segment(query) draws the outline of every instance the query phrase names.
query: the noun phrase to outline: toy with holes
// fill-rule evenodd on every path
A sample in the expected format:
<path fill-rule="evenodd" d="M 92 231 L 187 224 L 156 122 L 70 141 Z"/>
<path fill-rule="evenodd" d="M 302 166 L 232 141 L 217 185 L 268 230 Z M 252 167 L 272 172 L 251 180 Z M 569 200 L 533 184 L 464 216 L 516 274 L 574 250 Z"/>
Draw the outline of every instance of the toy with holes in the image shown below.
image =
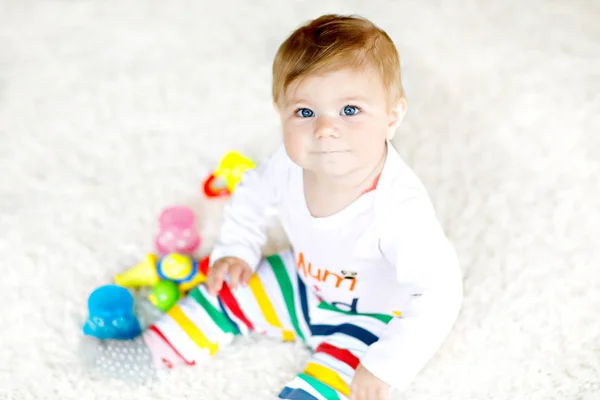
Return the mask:
<path fill-rule="evenodd" d="M 233 192 L 235 188 L 240 181 L 243 175 L 247 170 L 255 168 L 255 163 L 250 159 L 237 152 L 233 151 L 226 154 L 222 159 L 216 170 L 211 174 L 207 178 L 204 182 L 203 189 L 206 196 L 210 198 L 229 197 Z M 225 183 L 225 187 L 219 187 L 216 183 L 220 180 Z"/>
<path fill-rule="evenodd" d="M 115 277 L 115 283 L 126 288 L 133 288 L 152 287 L 148 300 L 161 311 L 166 312 L 175 305 L 178 300 L 193 288 L 206 281 L 209 265 L 209 257 L 198 260 L 190 255 L 178 253 L 170 253 L 163 255 L 147 254 L 144 260 L 127 271 Z"/>

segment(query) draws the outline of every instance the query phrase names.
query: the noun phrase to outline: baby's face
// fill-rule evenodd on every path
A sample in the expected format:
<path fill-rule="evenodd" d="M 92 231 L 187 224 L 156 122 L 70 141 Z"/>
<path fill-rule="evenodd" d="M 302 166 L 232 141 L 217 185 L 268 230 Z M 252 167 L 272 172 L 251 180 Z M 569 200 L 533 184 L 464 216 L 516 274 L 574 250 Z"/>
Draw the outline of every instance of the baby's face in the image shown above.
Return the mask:
<path fill-rule="evenodd" d="M 384 154 L 386 137 L 400 116 L 395 109 L 390 110 L 385 91 L 380 76 L 373 68 L 360 71 L 349 69 L 339 70 L 319 75 L 311 75 L 289 86 L 279 110 L 283 128 L 285 147 L 292 161 L 301 167 L 317 174 L 335 177 L 342 177 L 377 163 Z"/>

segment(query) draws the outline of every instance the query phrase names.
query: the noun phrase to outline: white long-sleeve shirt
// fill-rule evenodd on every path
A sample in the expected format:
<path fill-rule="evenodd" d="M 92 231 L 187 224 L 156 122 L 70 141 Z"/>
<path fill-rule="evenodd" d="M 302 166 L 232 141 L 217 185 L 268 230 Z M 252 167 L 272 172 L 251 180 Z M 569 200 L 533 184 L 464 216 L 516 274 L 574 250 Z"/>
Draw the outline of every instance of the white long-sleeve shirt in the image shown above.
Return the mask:
<path fill-rule="evenodd" d="M 365 193 L 346 208 L 332 216 L 319 218 L 311 216 L 305 201 L 302 169 L 293 163 L 282 146 L 275 154 L 252 170 L 246 172 L 225 208 L 225 217 L 220 236 L 210 256 L 212 262 L 224 256 L 240 257 L 255 269 L 262 258 L 261 249 L 266 240 L 266 229 L 270 219 L 276 216 L 282 224 L 294 251 L 299 273 L 309 288 L 325 301 L 344 309 L 362 313 L 382 313 L 402 316 L 392 319 L 378 341 L 371 345 L 361 362 L 369 371 L 395 388 L 405 389 L 439 348 L 456 319 L 462 299 L 462 278 L 456 255 L 439 224 L 425 188 L 389 142 L 387 156 L 375 190 Z"/>

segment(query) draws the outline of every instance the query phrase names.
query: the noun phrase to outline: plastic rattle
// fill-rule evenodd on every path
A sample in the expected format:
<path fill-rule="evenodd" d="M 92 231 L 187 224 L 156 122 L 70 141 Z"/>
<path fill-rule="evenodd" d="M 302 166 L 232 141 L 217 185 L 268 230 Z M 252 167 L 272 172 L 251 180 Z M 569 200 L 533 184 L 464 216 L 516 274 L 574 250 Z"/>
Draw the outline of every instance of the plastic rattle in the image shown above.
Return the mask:
<path fill-rule="evenodd" d="M 160 257 L 149 253 L 142 262 L 125 272 L 115 277 L 115 283 L 125 287 L 136 288 L 150 286 L 153 292 L 149 295 L 149 301 L 162 311 L 168 311 L 183 294 L 205 281 L 209 265 L 209 258 L 207 257 L 199 261 L 188 255 L 177 253 L 170 253 Z"/>
<path fill-rule="evenodd" d="M 164 210 L 159 217 L 159 228 L 155 240 L 156 247 L 162 255 L 175 252 L 183 254 L 193 254 L 200 246 L 201 240 L 196 228 L 196 223 L 193 211 L 189 207 L 183 206 L 172 206 Z"/>
<path fill-rule="evenodd" d="M 148 298 L 151 303 L 160 310 L 165 312 L 172 308 L 182 296 L 182 294 L 178 286 L 175 282 L 171 281 L 160 281 L 155 285 L 153 286 L 152 291 Z"/>
<path fill-rule="evenodd" d="M 207 196 L 212 198 L 217 197 L 226 197 L 231 195 L 245 172 L 249 169 L 255 168 L 255 163 L 248 158 L 237 152 L 233 151 L 226 154 L 222 159 L 218 167 L 205 181 L 203 186 L 204 192 Z M 215 180 L 220 179 L 225 181 L 225 188 L 219 188 L 215 187 Z"/>
<path fill-rule="evenodd" d="M 112 339 L 125 340 L 132 339 L 141 334 L 141 327 L 138 320 L 134 314 L 134 302 L 133 297 L 126 288 L 115 285 L 105 285 L 94 290 L 88 298 L 88 308 L 89 316 L 83 327 L 83 334 L 94 336 L 100 339 Z"/>

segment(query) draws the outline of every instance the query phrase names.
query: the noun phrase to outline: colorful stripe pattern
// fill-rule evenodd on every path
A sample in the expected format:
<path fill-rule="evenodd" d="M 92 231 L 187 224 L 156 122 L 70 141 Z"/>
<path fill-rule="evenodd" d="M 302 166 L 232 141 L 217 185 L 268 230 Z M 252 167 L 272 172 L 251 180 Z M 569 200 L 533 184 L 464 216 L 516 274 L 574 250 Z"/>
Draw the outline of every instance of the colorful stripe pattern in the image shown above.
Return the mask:
<path fill-rule="evenodd" d="M 296 311 L 296 304 L 293 286 L 284 264 L 280 256 L 278 255 L 274 255 L 267 258 L 267 260 L 276 277 L 282 295 L 293 326 L 297 335 L 303 340 L 306 340 L 300 328 L 298 318 Z"/>
<path fill-rule="evenodd" d="M 285 341 L 295 341 L 295 336 L 289 329 L 285 329 L 282 325 L 261 281 L 258 274 L 254 274 L 249 281 L 249 286 L 252 291 L 257 302 L 268 324 L 273 327 L 281 329 L 282 339 Z"/>
<path fill-rule="evenodd" d="M 234 294 L 225 283 L 218 297 L 211 296 L 203 285 L 198 286 L 150 328 L 160 335 L 188 365 L 194 365 L 200 359 L 215 355 L 220 348 L 230 343 L 235 336 L 259 332 L 288 341 L 301 339 L 313 348 L 314 352 L 304 371 L 287 384 L 279 394 L 280 399 L 314 400 L 347 399 L 350 393 L 349 387 L 360 358 L 372 343 L 376 342 L 380 333 L 394 316 L 383 314 L 360 314 L 342 310 L 318 300 L 315 294 L 308 291 L 302 279 L 297 272 L 293 256 L 289 253 L 267 257 L 250 280 L 248 287 L 239 287 Z"/>

